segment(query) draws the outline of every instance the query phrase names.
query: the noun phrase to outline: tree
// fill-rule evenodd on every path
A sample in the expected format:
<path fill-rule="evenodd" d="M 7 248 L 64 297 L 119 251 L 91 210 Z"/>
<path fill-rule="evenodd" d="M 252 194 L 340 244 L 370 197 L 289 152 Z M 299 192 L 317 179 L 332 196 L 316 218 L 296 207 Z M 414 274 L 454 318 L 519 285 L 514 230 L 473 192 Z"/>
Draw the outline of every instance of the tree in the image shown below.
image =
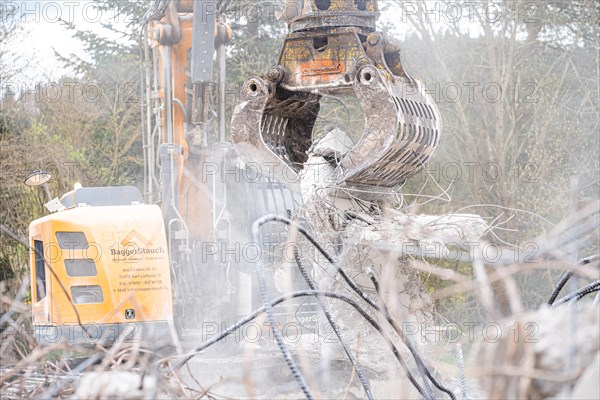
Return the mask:
<path fill-rule="evenodd" d="M 23 28 L 19 21 L 7 6 L 0 8 L 0 87 L 9 82 L 16 75 L 21 72 L 26 62 L 14 50 L 14 46 L 17 41 L 23 39 L 24 33 Z"/>
<path fill-rule="evenodd" d="M 142 154 L 140 115 L 140 42 L 141 20 L 149 4 L 136 2 L 132 3 L 113 0 L 104 0 L 96 4 L 98 11 L 104 15 L 109 15 L 113 18 L 99 24 L 104 30 L 80 30 L 72 23 L 64 22 L 65 26 L 73 32 L 74 37 L 80 40 L 91 61 L 86 61 L 74 55 L 64 56 L 57 53 L 57 57 L 74 70 L 78 75 L 75 79 L 79 94 L 74 103 L 92 103 L 93 107 L 83 107 L 90 112 L 89 118 L 93 123 L 87 125 L 85 131 L 75 132 L 64 132 L 73 139 L 84 140 L 84 158 L 88 163 L 97 167 L 99 179 L 91 183 L 97 185 L 130 183 L 141 184 Z M 52 118 L 64 118 L 70 116 L 76 119 L 80 116 L 68 112 L 64 113 L 49 109 L 48 115 Z M 61 121 L 52 125 L 64 127 L 70 125 Z M 116 35 L 117 39 L 110 38 L 109 34 Z"/>
<path fill-rule="evenodd" d="M 119 26 L 107 21 L 102 25 L 114 34 L 122 28 L 117 39 L 111 39 L 96 31 L 81 31 L 71 24 L 66 24 L 82 42 L 89 56 L 90 62 L 73 56 L 56 55 L 75 72 L 74 76 L 63 77 L 55 82 L 42 82 L 36 85 L 34 93 L 18 93 L 0 100 L 0 161 L 2 168 L 2 188 L 0 199 L 5 206 L 0 211 L 0 223 L 21 238 L 26 238 L 28 223 L 44 214 L 43 205 L 47 200 L 43 191 L 23 185 L 24 177 L 36 168 L 47 170 L 54 176 L 50 184 L 53 195 L 59 195 L 71 189 L 73 184 L 78 181 L 87 186 L 102 186 L 114 184 L 138 184 L 141 180 L 140 100 L 139 58 L 136 37 L 139 17 L 146 7 L 145 3 L 131 3 L 109 0 L 95 4 L 102 11 L 119 9 L 106 15 L 118 16 L 124 23 Z M 14 20 L 2 18 L 0 26 L 0 67 L 3 82 L 18 75 L 23 65 L 6 44 L 19 38 L 20 28 Z M 2 234 L 0 261 L 0 280 L 19 278 L 27 271 L 28 252 L 19 244 Z"/>
<path fill-rule="evenodd" d="M 24 108 L 15 100 L 19 94 L 11 84 L 12 79 L 20 73 L 24 66 L 24 61 L 14 51 L 14 43 L 25 35 L 18 20 L 3 7 L 0 10 L 0 154 L 0 200 L 4 206 L 0 211 L 0 224 L 4 225 L 15 230 L 19 235 L 23 234 L 22 225 L 19 225 L 13 216 L 23 210 L 30 215 L 30 200 L 23 190 L 13 187 L 14 167 L 19 161 L 27 158 L 27 154 L 23 154 L 22 149 L 16 145 L 16 134 L 25 125 L 24 120 L 20 115 Z M 0 281 L 11 279 L 21 276 L 25 269 L 28 253 L 1 231 L 0 236 Z"/>
<path fill-rule="evenodd" d="M 424 172 L 411 179 L 404 188 L 405 192 L 442 196 L 442 189 L 448 189 L 452 202 L 429 202 L 425 207 L 412 207 L 413 212 L 420 208 L 432 213 L 473 212 L 489 218 L 495 228 L 490 239 L 499 244 L 508 244 L 515 251 L 534 251 L 539 244 L 530 241 L 552 228 L 552 223 L 561 220 L 586 200 L 598 198 L 600 167 L 598 159 L 600 114 L 598 86 L 599 4 L 593 1 L 568 2 L 558 0 L 547 2 L 526 2 L 512 1 L 472 3 L 451 3 L 461 10 L 460 19 L 443 3 L 432 4 L 396 1 L 402 20 L 410 24 L 411 30 L 403 45 L 406 69 L 427 83 L 441 110 L 444 123 L 444 137 L 438 154 Z M 527 306 L 536 307 L 545 299 L 535 296 L 550 291 L 553 274 L 541 272 L 516 277 L 519 285 L 525 289 Z M 501 305 L 507 305 L 507 298 L 502 287 L 496 287 L 496 295 Z M 428 202 L 417 197 L 404 194 L 408 204 Z M 591 238 L 590 245 L 597 248 L 597 243 Z M 439 186 L 432 184 L 432 177 L 438 181 Z"/>
<path fill-rule="evenodd" d="M 598 20 L 598 3 L 587 1 L 573 3 L 561 1 L 528 3 L 507 1 L 501 3 L 500 14 L 489 14 L 483 3 L 471 9 L 464 6 L 462 18 L 454 20 L 438 8 L 438 14 L 426 14 L 422 8 L 415 12 L 397 2 L 413 30 L 403 43 L 408 71 L 419 71 L 418 77 L 427 82 L 442 111 L 445 128 L 443 143 L 438 156 L 429 168 L 445 187 L 453 177 L 458 179 L 450 192 L 455 201 L 451 207 L 473 204 L 490 204 L 528 210 L 554 220 L 560 219 L 568 208 L 572 177 L 579 175 L 581 196 L 593 196 L 598 194 L 597 130 L 600 119 L 598 104 L 598 65 L 596 57 L 599 31 L 596 24 L 589 26 L 590 19 Z M 534 217 L 521 214 L 507 226 L 522 231 L 525 238 L 539 233 L 548 225 Z M 423 173 L 413 184 L 412 189 L 425 181 Z M 477 209 L 490 216 L 498 211 Z M 510 232 L 511 240 L 517 241 L 520 236 Z"/>

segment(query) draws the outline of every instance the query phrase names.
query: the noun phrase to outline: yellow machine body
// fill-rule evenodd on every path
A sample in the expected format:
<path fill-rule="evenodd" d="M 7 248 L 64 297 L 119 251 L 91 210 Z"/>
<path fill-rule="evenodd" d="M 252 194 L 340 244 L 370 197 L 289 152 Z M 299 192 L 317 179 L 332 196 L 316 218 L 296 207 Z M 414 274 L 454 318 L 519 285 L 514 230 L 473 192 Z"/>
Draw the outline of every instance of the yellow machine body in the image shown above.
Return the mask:
<path fill-rule="evenodd" d="M 122 334 L 125 326 L 130 326 L 130 334 L 139 334 L 144 338 L 168 333 L 173 318 L 171 284 L 168 249 L 161 209 L 154 205 L 137 205 L 79 206 L 52 214 L 32 222 L 29 230 L 32 253 L 30 259 L 32 289 L 31 294 L 34 325 L 38 341 L 45 343 L 63 340 L 73 341 L 81 339 L 96 340 L 106 339 L 114 341 Z"/>

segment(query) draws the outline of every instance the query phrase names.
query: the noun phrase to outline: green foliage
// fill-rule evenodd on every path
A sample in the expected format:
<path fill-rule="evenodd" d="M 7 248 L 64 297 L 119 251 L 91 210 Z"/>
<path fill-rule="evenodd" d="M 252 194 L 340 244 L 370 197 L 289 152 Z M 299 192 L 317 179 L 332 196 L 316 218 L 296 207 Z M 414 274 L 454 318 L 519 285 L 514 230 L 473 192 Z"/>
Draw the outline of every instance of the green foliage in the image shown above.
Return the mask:
<path fill-rule="evenodd" d="M 444 316 L 447 320 L 455 322 L 462 321 L 478 321 L 484 319 L 481 313 L 481 309 L 475 296 L 473 293 L 464 291 L 457 294 L 445 297 L 436 301 L 435 304 L 436 314 Z M 420 273 L 419 277 L 427 292 L 432 296 L 438 291 L 452 287 L 458 284 L 454 281 L 431 274 Z M 460 275 L 469 277 L 473 276 L 473 263 L 467 262 L 444 260 L 426 260 L 437 267 L 453 271 Z M 443 324 L 445 321 L 439 321 Z"/>
<path fill-rule="evenodd" d="M 89 30 L 79 30 L 72 24 L 64 23 L 82 43 L 91 62 L 87 62 L 76 57 L 61 58 L 66 64 L 74 69 L 79 75 L 75 80 L 82 89 L 80 96 L 76 101 L 77 107 L 82 106 L 88 113 L 82 120 L 80 115 L 72 115 L 82 131 L 71 133 L 80 140 L 83 136 L 86 145 L 84 149 L 71 148 L 68 156 L 94 166 L 93 185 L 128 184 L 142 185 L 142 154 L 140 117 L 140 86 L 139 33 L 141 29 L 140 21 L 147 8 L 144 3 L 127 3 L 111 0 L 105 0 L 96 4 L 97 8 L 106 15 L 111 15 L 113 19 L 101 24 L 105 31 L 119 38 L 113 39 L 105 34 Z M 56 110 L 49 110 L 50 113 L 56 114 Z M 69 123 L 62 126 L 73 126 Z"/>
<path fill-rule="evenodd" d="M 284 22 L 276 20 L 271 11 L 270 2 L 265 4 L 259 11 L 251 12 L 254 8 L 255 1 L 238 1 L 229 9 L 234 18 L 230 21 L 234 37 L 229 47 L 228 72 L 231 83 L 240 84 L 253 75 L 262 75 L 271 67 L 277 64 L 282 42 L 287 29 Z"/>
<path fill-rule="evenodd" d="M 139 30 L 139 18 L 146 5 L 140 2 L 126 6 L 124 2 L 109 0 L 95 4 L 102 10 L 118 9 L 114 12 L 103 14 L 116 16 L 121 21 L 108 21 L 102 26 L 109 36 L 92 30 L 80 31 L 73 24 L 64 23 L 82 43 L 90 59 L 84 60 L 71 56 L 56 55 L 75 72 L 75 76 L 65 76 L 57 82 L 40 83 L 34 93 L 16 98 L 4 98 L 0 108 L 0 160 L 2 168 L 2 189 L 0 199 L 5 206 L 0 211 L 1 222 L 21 238 L 26 238 L 29 222 L 44 215 L 45 194 L 40 188 L 27 188 L 22 182 L 26 175 L 37 168 L 48 170 L 53 176 L 50 186 L 53 196 L 59 196 L 70 190 L 75 182 L 80 182 L 85 186 L 101 186 L 117 184 L 131 184 L 141 186 L 142 156 L 140 129 L 140 79 L 137 34 Z M 0 280 L 20 277 L 28 270 L 28 254 L 22 246 L 3 235 L 0 256 Z"/>
<path fill-rule="evenodd" d="M 84 60 L 72 54 L 64 55 L 55 52 L 58 59 L 79 74 L 93 73 L 108 74 L 110 70 L 107 66 L 113 66 L 120 68 L 131 66 L 130 62 L 137 62 L 139 57 L 139 48 L 141 25 L 141 21 L 149 6 L 146 2 L 134 2 L 118 0 L 102 0 L 95 2 L 94 6 L 99 14 L 108 16 L 108 20 L 98 22 L 94 30 L 90 29 L 82 30 L 77 28 L 72 21 L 61 21 L 64 26 L 73 33 L 73 37 L 82 43 L 85 53 L 92 61 Z M 103 29 L 97 29 L 99 25 Z"/>

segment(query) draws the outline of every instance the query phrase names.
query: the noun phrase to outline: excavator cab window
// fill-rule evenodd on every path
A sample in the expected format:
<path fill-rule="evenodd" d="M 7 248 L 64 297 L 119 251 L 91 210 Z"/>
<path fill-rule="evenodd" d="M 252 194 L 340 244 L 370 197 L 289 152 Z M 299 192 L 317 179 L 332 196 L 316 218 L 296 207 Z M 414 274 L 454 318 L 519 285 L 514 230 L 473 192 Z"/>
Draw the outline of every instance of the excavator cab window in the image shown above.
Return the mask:
<path fill-rule="evenodd" d="M 97 271 L 96 266 L 93 260 L 85 259 L 68 259 L 64 261 L 68 276 L 71 277 L 90 277 L 97 276 Z"/>
<path fill-rule="evenodd" d="M 84 233 L 75 231 L 73 232 L 56 232 L 56 236 L 60 249 L 82 250 L 86 250 L 89 246 L 88 242 Z"/>
<path fill-rule="evenodd" d="M 36 301 L 38 302 L 43 299 L 46 295 L 46 276 L 45 271 L 44 250 L 43 241 L 34 240 L 35 261 L 35 265 L 36 277 L 35 281 L 36 289 Z"/>
<path fill-rule="evenodd" d="M 73 301 L 74 304 L 89 304 L 100 303 L 104 302 L 103 293 L 101 287 L 97 285 L 85 285 L 83 286 L 73 286 L 70 288 Z"/>

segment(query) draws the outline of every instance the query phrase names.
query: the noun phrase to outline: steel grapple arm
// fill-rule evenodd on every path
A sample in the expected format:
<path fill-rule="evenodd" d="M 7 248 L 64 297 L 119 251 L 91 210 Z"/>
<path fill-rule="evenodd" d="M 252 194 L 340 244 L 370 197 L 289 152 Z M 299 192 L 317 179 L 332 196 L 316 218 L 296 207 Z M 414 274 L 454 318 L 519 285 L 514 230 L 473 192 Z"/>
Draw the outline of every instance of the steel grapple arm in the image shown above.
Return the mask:
<path fill-rule="evenodd" d="M 377 0 L 288 0 L 282 16 L 291 30 L 284 40 L 278 64 L 263 76 L 249 78 L 243 86 L 240 101 L 234 112 L 232 124 L 232 139 L 239 154 L 245 161 L 270 166 L 277 178 L 293 187 L 297 182 L 313 140 L 313 131 L 323 97 L 355 94 L 362 108 L 365 122 L 362 135 L 339 161 L 336 173 L 338 185 L 370 197 L 375 193 L 383 194 L 391 192 L 408 177 L 419 171 L 433 156 L 440 142 L 442 130 L 441 115 L 423 83 L 407 75 L 402 68 L 399 45 L 374 29 L 378 13 Z"/>

